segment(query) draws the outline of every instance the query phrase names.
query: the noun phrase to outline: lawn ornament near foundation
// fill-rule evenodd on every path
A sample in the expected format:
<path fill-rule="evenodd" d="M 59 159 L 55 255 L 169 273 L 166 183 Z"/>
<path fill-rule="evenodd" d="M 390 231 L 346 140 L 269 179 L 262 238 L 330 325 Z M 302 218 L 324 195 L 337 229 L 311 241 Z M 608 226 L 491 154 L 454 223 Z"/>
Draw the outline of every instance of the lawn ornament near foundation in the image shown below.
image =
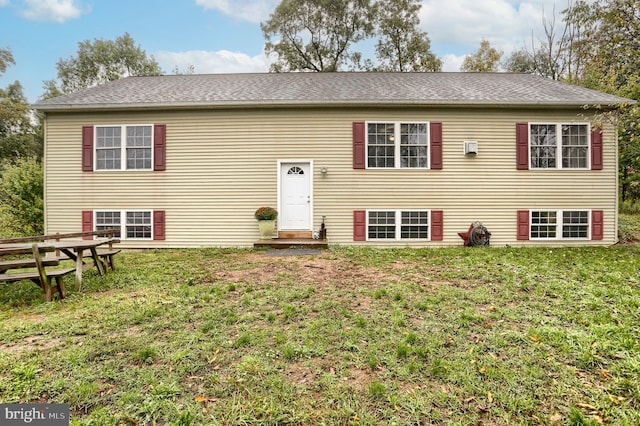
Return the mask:
<path fill-rule="evenodd" d="M 481 222 L 473 222 L 467 231 L 458 233 L 458 235 L 462 238 L 464 242 L 464 246 L 489 246 L 490 242 L 491 233 L 487 229 Z"/>

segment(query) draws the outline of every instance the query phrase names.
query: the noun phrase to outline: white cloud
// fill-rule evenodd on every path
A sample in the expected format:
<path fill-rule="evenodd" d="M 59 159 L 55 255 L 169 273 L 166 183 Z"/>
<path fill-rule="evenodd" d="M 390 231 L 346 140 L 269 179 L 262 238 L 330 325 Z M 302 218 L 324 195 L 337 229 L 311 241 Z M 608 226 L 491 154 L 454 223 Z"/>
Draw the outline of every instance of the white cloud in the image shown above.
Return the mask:
<path fill-rule="evenodd" d="M 279 0 L 196 0 L 196 4 L 206 9 L 210 9 L 219 11 L 229 16 L 242 20 L 254 23 L 258 23 L 267 19 L 279 3 Z"/>
<path fill-rule="evenodd" d="M 445 54 L 440 58 L 443 62 L 442 71 L 447 72 L 456 72 L 460 71 L 460 69 L 464 61 L 466 55 L 460 55 L 460 56 L 452 54 Z"/>
<path fill-rule="evenodd" d="M 50 21 L 62 23 L 70 19 L 78 18 L 83 12 L 75 0 L 23 0 L 27 7 L 19 13 L 24 17 L 30 20 L 41 21 Z"/>
<path fill-rule="evenodd" d="M 9 0 L 0 0 L 0 7 L 5 7 L 9 5 Z"/>
<path fill-rule="evenodd" d="M 192 65 L 196 74 L 217 73 L 235 73 L 268 72 L 271 61 L 263 53 L 252 57 L 246 54 L 238 52 L 231 52 L 226 50 L 214 51 L 203 51 L 189 51 L 179 52 L 159 51 L 154 53 L 154 56 L 165 72 L 170 73 L 177 68 L 182 72 L 186 71 Z"/>
<path fill-rule="evenodd" d="M 555 11 L 556 21 L 556 28 L 559 32 L 562 25 L 561 13 L 567 2 L 550 0 L 531 0 L 527 1 L 505 0 L 448 0 L 445 5 L 439 0 L 424 0 L 420 15 L 422 29 L 427 31 L 432 43 L 432 48 L 437 54 L 439 45 L 447 47 L 458 44 L 463 51 L 453 52 L 457 55 L 469 54 L 478 49 L 482 39 L 488 40 L 492 46 L 502 50 L 507 57 L 511 52 L 525 46 L 530 47 L 533 33 L 535 40 L 545 34 L 542 25 L 543 16 L 551 23 Z"/>

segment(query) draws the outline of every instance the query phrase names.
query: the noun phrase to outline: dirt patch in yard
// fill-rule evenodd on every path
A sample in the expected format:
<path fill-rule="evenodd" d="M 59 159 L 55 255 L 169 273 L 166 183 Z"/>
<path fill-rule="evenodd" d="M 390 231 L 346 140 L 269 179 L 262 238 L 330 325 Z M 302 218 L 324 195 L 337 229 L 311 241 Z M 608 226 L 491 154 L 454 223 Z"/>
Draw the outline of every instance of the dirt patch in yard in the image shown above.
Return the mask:
<path fill-rule="evenodd" d="M 57 338 L 50 338 L 50 336 L 35 335 L 26 337 L 19 342 L 15 343 L 0 343 L 0 352 L 19 353 L 26 351 L 40 350 L 44 351 L 60 345 L 61 344 L 61 340 Z"/>
<path fill-rule="evenodd" d="M 258 252 L 249 254 L 243 254 L 244 267 L 235 269 L 231 267 L 227 270 L 215 273 L 213 277 L 213 281 L 223 281 L 231 283 L 254 282 L 269 282 L 282 280 L 283 276 L 287 275 L 298 284 L 313 286 L 318 290 L 328 286 L 348 286 L 355 283 L 361 284 L 366 282 L 369 288 L 375 289 L 378 283 L 384 282 L 397 277 L 393 274 L 383 272 L 376 268 L 370 268 L 358 265 L 343 259 L 336 259 L 330 255 L 304 255 L 281 257 L 268 256 L 264 253 Z"/>

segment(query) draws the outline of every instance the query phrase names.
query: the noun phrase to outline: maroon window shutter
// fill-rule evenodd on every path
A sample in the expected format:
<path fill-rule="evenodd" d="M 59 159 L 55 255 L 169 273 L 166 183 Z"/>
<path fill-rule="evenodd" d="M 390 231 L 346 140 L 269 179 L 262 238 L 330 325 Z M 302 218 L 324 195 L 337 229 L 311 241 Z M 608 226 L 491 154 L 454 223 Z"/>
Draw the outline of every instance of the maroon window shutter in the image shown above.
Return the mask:
<path fill-rule="evenodd" d="M 529 223 L 529 210 L 519 210 L 517 213 L 517 240 L 529 240 L 529 230 L 530 232 Z"/>
<path fill-rule="evenodd" d="M 154 240 L 165 240 L 165 210 L 155 210 L 153 213 L 153 222 L 154 226 L 153 237 Z"/>
<path fill-rule="evenodd" d="M 603 240 L 603 210 L 592 210 L 592 229 L 591 236 L 592 240 Z"/>
<path fill-rule="evenodd" d="M 353 122 L 353 169 L 366 169 L 366 147 L 365 126 L 365 122 Z"/>
<path fill-rule="evenodd" d="M 599 129 L 593 129 L 591 133 L 591 170 L 603 170 L 603 144 L 602 131 Z"/>
<path fill-rule="evenodd" d="M 529 139 L 528 123 L 516 123 L 516 154 L 517 170 L 529 170 L 529 149 L 528 145 Z"/>
<path fill-rule="evenodd" d="M 362 210 L 357 210 L 353 212 L 354 224 L 354 241 L 366 241 L 366 211 Z"/>
<path fill-rule="evenodd" d="M 83 126 L 82 131 L 82 172 L 89 172 L 93 171 L 93 146 L 94 136 L 93 138 L 94 126 Z"/>
<path fill-rule="evenodd" d="M 93 211 L 89 210 L 87 211 L 82 211 L 82 232 L 91 232 L 94 230 L 93 227 Z M 85 240 L 89 240 L 93 239 L 93 236 L 83 236 L 84 241 Z"/>
<path fill-rule="evenodd" d="M 431 210 L 431 241 L 443 241 L 443 210 Z"/>
<path fill-rule="evenodd" d="M 166 125 L 162 124 L 155 124 L 154 127 L 154 171 L 164 171 L 166 168 Z"/>
<path fill-rule="evenodd" d="M 430 168 L 434 170 L 443 170 L 442 155 L 442 123 L 438 122 L 431 122 L 430 125 L 430 151 L 431 163 Z"/>

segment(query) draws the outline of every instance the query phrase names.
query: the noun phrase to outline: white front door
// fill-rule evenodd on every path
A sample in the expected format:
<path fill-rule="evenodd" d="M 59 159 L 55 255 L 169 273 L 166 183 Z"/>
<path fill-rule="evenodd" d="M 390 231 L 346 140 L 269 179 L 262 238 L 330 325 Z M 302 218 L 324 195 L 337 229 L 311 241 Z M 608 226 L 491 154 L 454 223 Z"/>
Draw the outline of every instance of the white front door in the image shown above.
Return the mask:
<path fill-rule="evenodd" d="M 311 162 L 282 162 L 280 166 L 280 230 L 311 230 L 312 200 L 312 187 L 311 166 Z"/>

